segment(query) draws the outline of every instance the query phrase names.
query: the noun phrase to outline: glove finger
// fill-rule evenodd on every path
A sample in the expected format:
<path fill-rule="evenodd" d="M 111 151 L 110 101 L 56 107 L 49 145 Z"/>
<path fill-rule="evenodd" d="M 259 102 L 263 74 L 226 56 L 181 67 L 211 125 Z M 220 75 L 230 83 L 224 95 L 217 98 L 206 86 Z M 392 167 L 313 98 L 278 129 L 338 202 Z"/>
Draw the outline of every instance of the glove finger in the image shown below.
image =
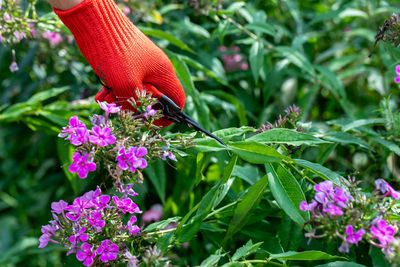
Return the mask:
<path fill-rule="evenodd" d="M 104 101 L 108 103 L 116 103 L 116 98 L 113 92 L 112 91 L 107 89 L 108 88 L 103 87 L 95 96 L 95 101 L 98 102 L 104 102 Z"/>

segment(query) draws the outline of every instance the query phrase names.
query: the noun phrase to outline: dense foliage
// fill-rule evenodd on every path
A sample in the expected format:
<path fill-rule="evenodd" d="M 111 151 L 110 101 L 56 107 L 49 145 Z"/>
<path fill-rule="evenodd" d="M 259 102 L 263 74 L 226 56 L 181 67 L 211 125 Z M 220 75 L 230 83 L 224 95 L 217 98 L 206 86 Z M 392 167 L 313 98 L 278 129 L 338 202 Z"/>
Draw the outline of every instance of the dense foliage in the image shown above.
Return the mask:
<path fill-rule="evenodd" d="M 389 17 L 400 12 L 395 1 L 294 1 L 204 1 L 117 1 L 121 8 L 140 29 L 163 49 L 171 60 L 187 96 L 184 112 L 228 144 L 228 148 L 182 125 L 172 125 L 156 134 L 179 142 L 188 139 L 190 144 L 182 148 L 171 146 L 172 154 L 163 155 L 160 147 L 158 157 L 148 158 L 148 166 L 141 165 L 143 182 L 132 186 L 137 195 L 133 199 L 144 215 L 136 214 L 138 226 L 144 235 L 150 236 L 146 241 L 147 249 L 131 251 L 143 254 L 139 264 L 162 265 L 169 261 L 173 265 L 232 266 L 388 266 L 400 264 L 398 232 L 399 206 L 397 189 L 400 183 L 399 155 L 400 124 L 398 84 L 400 53 L 398 46 L 400 24 L 397 16 Z M 89 127 L 92 115 L 101 111 L 93 96 L 100 87 L 93 72 L 75 45 L 72 37 L 45 2 L 7 0 L 0 3 L 0 192 L 0 266 L 83 266 L 74 255 L 67 256 L 64 246 L 49 243 L 45 248 L 38 248 L 42 225 L 53 219 L 51 203 L 63 200 L 69 203 L 100 185 L 103 194 L 115 194 L 105 167 L 90 172 L 85 179 L 68 168 L 73 163 L 74 145 L 57 136 L 74 115 Z"/>

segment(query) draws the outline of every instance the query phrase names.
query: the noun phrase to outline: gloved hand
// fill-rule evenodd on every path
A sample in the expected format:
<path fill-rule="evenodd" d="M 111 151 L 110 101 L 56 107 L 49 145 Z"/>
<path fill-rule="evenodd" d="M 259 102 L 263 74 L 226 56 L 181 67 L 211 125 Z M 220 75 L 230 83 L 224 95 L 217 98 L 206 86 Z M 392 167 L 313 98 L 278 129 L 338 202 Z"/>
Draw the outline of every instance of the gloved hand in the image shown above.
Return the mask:
<path fill-rule="evenodd" d="M 85 0 L 70 10 L 58 10 L 54 8 L 55 12 L 72 33 L 80 50 L 96 73 L 111 90 L 104 88 L 95 96 L 96 101 L 105 101 L 120 105 L 125 109 L 133 109 L 127 100 L 135 95 L 136 88 L 152 92 L 153 97 L 159 98 L 164 94 L 178 105 L 182 110 L 185 103 L 185 96 L 184 91 L 174 71 L 173 65 L 163 51 L 158 47 L 137 28 L 129 20 L 119 9 L 112 0 Z M 168 119 L 162 119 L 155 124 L 162 126 L 172 124 Z"/>

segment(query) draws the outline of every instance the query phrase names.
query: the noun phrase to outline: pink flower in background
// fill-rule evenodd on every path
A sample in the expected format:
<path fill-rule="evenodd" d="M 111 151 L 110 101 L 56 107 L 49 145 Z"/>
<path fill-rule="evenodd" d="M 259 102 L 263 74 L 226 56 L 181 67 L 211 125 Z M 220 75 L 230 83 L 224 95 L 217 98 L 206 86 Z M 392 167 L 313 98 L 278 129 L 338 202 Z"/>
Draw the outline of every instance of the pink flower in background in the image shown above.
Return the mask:
<path fill-rule="evenodd" d="M 136 225 L 134 225 L 137 221 L 137 220 L 136 216 L 132 216 L 128 222 L 127 221 L 127 225 L 126 227 L 131 234 L 134 235 L 138 234 L 140 232 L 140 228 Z"/>
<path fill-rule="evenodd" d="M 162 158 L 162 160 L 166 160 L 167 158 L 167 157 L 172 160 L 175 161 L 177 161 L 176 157 L 172 152 L 164 151 Z"/>
<path fill-rule="evenodd" d="M 69 170 L 72 174 L 73 173 L 77 172 L 79 177 L 82 178 L 86 178 L 88 174 L 89 171 L 94 171 L 96 168 L 96 164 L 90 160 L 88 159 L 89 155 L 89 154 L 82 156 L 79 152 L 75 152 L 72 158 L 74 163 L 69 166 Z"/>
<path fill-rule="evenodd" d="M 218 49 L 221 52 L 228 52 L 221 55 L 221 58 L 224 64 L 224 67 L 227 72 L 232 71 L 243 70 L 247 70 L 248 68 L 248 63 L 244 61 L 243 56 L 240 52 L 240 48 L 237 46 L 230 47 L 229 50 L 227 47 L 223 46 L 219 46 Z"/>
<path fill-rule="evenodd" d="M 51 46 L 55 46 L 61 42 L 62 40 L 61 34 L 54 32 L 47 31 L 42 34 L 42 37 L 48 40 L 49 40 Z"/>
<path fill-rule="evenodd" d="M 129 7 L 125 6 L 120 7 L 122 8 L 123 13 L 127 16 L 129 15 L 131 11 Z"/>
<path fill-rule="evenodd" d="M 394 78 L 394 80 L 396 83 L 400 83 L 400 65 L 396 65 L 396 69 L 395 69 L 397 76 L 398 77 Z"/>
<path fill-rule="evenodd" d="M 3 37 L 0 32 L 0 43 L 4 42 L 3 41 Z"/>
<path fill-rule="evenodd" d="M 19 68 L 16 62 L 14 61 L 13 61 L 9 68 L 10 68 L 11 73 L 12 72 L 15 72 L 19 70 Z"/>
<path fill-rule="evenodd" d="M 361 229 L 356 232 L 354 232 L 353 227 L 352 225 L 348 225 L 346 228 L 346 234 L 348 235 L 347 240 L 347 242 L 354 244 L 356 244 L 361 240 L 363 235 L 365 234 L 365 230 L 361 228 Z"/>
<path fill-rule="evenodd" d="M 373 238 L 377 238 L 380 242 L 379 248 L 380 247 L 384 247 L 388 245 L 386 244 L 393 242 L 394 238 L 395 230 L 393 226 L 387 224 L 385 220 L 379 220 L 376 225 L 371 227 L 371 233 Z"/>
<path fill-rule="evenodd" d="M 143 115 L 147 120 L 150 117 L 154 116 L 157 112 L 157 110 L 154 110 L 151 105 L 150 105 L 146 107 L 146 111 Z"/>
<path fill-rule="evenodd" d="M 34 29 L 35 25 L 34 23 L 28 23 L 29 29 L 30 29 L 30 33 L 32 37 L 37 37 L 38 35 L 38 34 L 35 28 Z"/>
<path fill-rule="evenodd" d="M 148 223 L 153 221 L 155 222 L 159 221 L 163 214 L 163 206 L 160 204 L 154 204 L 151 208 L 142 215 L 142 218 L 143 222 Z"/>
<path fill-rule="evenodd" d="M 399 199 L 400 197 L 400 192 L 397 191 L 392 188 L 389 183 L 382 179 L 378 179 L 375 181 L 376 189 L 380 191 L 384 194 L 383 197 L 385 197 L 389 195 L 389 194 L 395 199 Z M 400 76 L 398 77 L 399 79 L 400 77 Z"/>

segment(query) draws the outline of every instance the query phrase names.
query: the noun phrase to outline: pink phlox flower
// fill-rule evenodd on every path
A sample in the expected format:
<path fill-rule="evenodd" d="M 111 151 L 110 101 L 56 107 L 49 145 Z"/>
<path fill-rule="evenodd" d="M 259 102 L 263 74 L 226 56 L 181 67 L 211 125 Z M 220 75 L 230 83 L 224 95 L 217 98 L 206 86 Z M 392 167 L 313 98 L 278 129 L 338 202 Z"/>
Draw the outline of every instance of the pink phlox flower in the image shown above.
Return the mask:
<path fill-rule="evenodd" d="M 354 232 L 353 227 L 352 225 L 348 225 L 346 228 L 346 234 L 348 235 L 347 240 L 347 242 L 354 244 L 357 244 L 362 238 L 365 233 L 365 230 L 361 228 L 356 232 Z"/>
<path fill-rule="evenodd" d="M 85 201 L 80 197 L 79 197 L 74 200 L 73 204 L 65 208 L 68 212 L 66 215 L 67 218 L 73 221 L 74 221 L 78 220 L 83 213 L 86 213 L 86 209 L 89 208 L 90 208 L 90 202 Z"/>
<path fill-rule="evenodd" d="M 58 214 L 62 213 L 66 208 L 68 205 L 68 203 L 62 200 L 58 201 L 60 202 L 52 202 L 51 204 L 52 212 L 54 212 Z"/>
<path fill-rule="evenodd" d="M 108 195 L 102 195 L 91 201 L 96 209 L 97 210 L 99 210 L 105 208 L 109 208 L 112 207 L 108 205 L 108 203 L 110 200 L 110 196 Z"/>
<path fill-rule="evenodd" d="M 400 65 L 396 65 L 395 72 L 396 70 L 397 77 L 394 78 L 394 80 L 396 83 L 400 83 Z"/>
<path fill-rule="evenodd" d="M 37 37 L 38 35 L 38 34 L 35 28 L 33 27 L 35 27 L 35 23 L 28 23 L 29 30 L 32 37 Z"/>
<path fill-rule="evenodd" d="M 118 161 L 117 166 L 124 170 L 128 169 L 129 167 L 128 163 L 130 162 L 130 158 L 134 155 L 128 151 L 129 152 L 125 152 L 125 147 L 122 147 L 118 152 L 116 159 Z"/>
<path fill-rule="evenodd" d="M 334 190 L 333 183 L 330 181 L 325 181 L 315 185 L 314 186 L 315 191 L 324 193 L 325 194 L 329 196 L 333 196 L 334 194 Z"/>
<path fill-rule="evenodd" d="M 372 226 L 371 229 L 371 233 L 373 238 L 377 238 L 380 242 L 380 243 L 383 247 L 390 243 L 394 241 L 394 238 L 395 230 L 393 226 L 387 224 L 385 220 L 381 220 L 375 225 L 378 227 Z"/>
<path fill-rule="evenodd" d="M 85 193 L 82 197 L 83 200 L 87 202 L 94 200 L 99 196 L 100 196 L 101 192 L 101 190 L 98 186 L 96 189 L 97 190 L 92 190 Z"/>
<path fill-rule="evenodd" d="M 349 199 L 345 192 L 342 188 L 338 187 L 335 188 L 336 191 L 333 197 L 333 199 L 336 203 L 337 204 L 343 208 L 347 206 L 346 203 Z"/>
<path fill-rule="evenodd" d="M 88 159 L 89 155 L 89 154 L 82 156 L 79 152 L 75 152 L 72 158 L 74 163 L 69 166 L 69 170 L 72 174 L 73 173 L 77 172 L 80 179 L 81 178 L 86 178 L 88 174 L 89 171 L 94 171 L 96 168 L 96 164 L 90 160 Z"/>
<path fill-rule="evenodd" d="M 71 134 L 69 138 L 71 144 L 78 146 L 84 144 L 89 138 L 89 131 L 85 128 L 77 128 L 75 132 L 76 133 Z"/>
<path fill-rule="evenodd" d="M 143 115 L 146 119 L 150 119 L 148 118 L 154 116 L 157 112 L 157 110 L 154 110 L 151 105 L 149 105 L 146 107 L 146 111 Z"/>
<path fill-rule="evenodd" d="M 14 31 L 14 36 L 15 36 L 18 42 L 22 40 L 24 38 L 26 38 L 26 34 L 27 33 L 23 32 L 16 31 L 15 33 Z"/>
<path fill-rule="evenodd" d="M 156 222 L 159 221 L 163 214 L 163 206 L 160 204 L 154 204 L 151 208 L 142 215 L 142 220 L 147 223 L 151 222 L 152 221 Z"/>
<path fill-rule="evenodd" d="M 133 184 L 127 184 L 125 187 L 124 184 L 121 184 L 119 187 L 119 192 L 123 194 L 122 198 L 127 198 L 128 195 L 133 196 L 135 196 L 139 194 L 135 192 L 132 188 L 133 188 Z"/>
<path fill-rule="evenodd" d="M 100 232 L 105 225 L 105 221 L 103 220 L 102 219 L 102 213 L 99 211 L 93 211 L 90 213 L 88 213 L 86 217 L 88 221 L 92 226 L 96 228 L 97 232 Z"/>
<path fill-rule="evenodd" d="M 144 147 L 130 147 L 127 153 L 132 155 L 130 159 L 130 169 L 133 174 L 135 172 L 137 168 L 141 168 L 142 169 L 147 167 L 147 163 L 146 159 L 142 158 L 143 157 L 148 153 L 146 148 Z"/>
<path fill-rule="evenodd" d="M 338 250 L 340 251 L 338 252 L 345 253 L 349 253 L 349 244 L 347 242 L 343 241 L 341 245 Z"/>
<path fill-rule="evenodd" d="M 19 70 L 18 64 L 14 61 L 13 61 L 9 68 L 11 72 L 15 72 Z"/>
<path fill-rule="evenodd" d="M 340 216 L 343 215 L 343 212 L 340 207 L 337 206 L 333 204 L 330 204 L 330 205 L 323 207 L 323 211 L 331 214 L 332 215 L 336 215 Z"/>
<path fill-rule="evenodd" d="M 162 160 L 166 160 L 167 158 L 167 157 L 172 160 L 175 161 L 177 161 L 176 157 L 172 152 L 168 151 L 164 151 L 163 153 Z"/>
<path fill-rule="evenodd" d="M 55 235 L 57 230 L 58 229 L 54 226 L 48 225 L 44 225 L 46 226 L 42 226 L 41 230 L 43 234 L 39 237 L 39 248 L 43 248 L 47 246 L 48 244 L 48 242 L 59 243 L 51 239 L 51 236 Z"/>
<path fill-rule="evenodd" d="M 131 251 L 126 250 L 126 253 L 125 251 L 124 255 L 127 261 L 128 262 L 127 267 L 137 267 L 138 259 L 129 252 Z"/>
<path fill-rule="evenodd" d="M 105 117 L 101 115 L 96 114 L 95 113 L 92 117 L 91 121 L 92 125 L 96 126 L 100 126 L 105 124 Z"/>
<path fill-rule="evenodd" d="M 4 42 L 3 41 L 3 37 L 0 32 L 0 43 Z"/>
<path fill-rule="evenodd" d="M 91 129 L 92 135 L 89 136 L 89 141 L 94 144 L 96 144 L 102 147 L 112 144 L 114 144 L 116 140 L 116 137 L 110 133 L 112 132 L 110 128 L 108 127 L 100 128 L 102 127 L 96 126 Z"/>
<path fill-rule="evenodd" d="M 303 211 L 313 211 L 316 206 L 317 208 L 318 203 L 314 200 L 313 199 L 309 205 L 307 202 L 303 201 L 300 203 L 300 209 Z"/>
<path fill-rule="evenodd" d="M 114 103 L 108 104 L 105 102 L 99 102 L 98 100 L 98 103 L 101 109 L 103 109 L 105 112 L 105 123 L 107 124 L 109 114 L 112 113 L 117 113 L 121 110 L 121 106 L 118 106 L 115 104 Z"/>
<path fill-rule="evenodd" d="M 380 191 L 384 194 L 383 197 L 385 197 L 389 195 L 389 194 L 395 199 L 399 199 L 400 197 L 400 193 L 392 188 L 389 183 L 382 179 L 378 179 L 375 181 L 376 187 L 376 189 Z"/>
<path fill-rule="evenodd" d="M 136 216 L 132 216 L 128 222 L 127 221 L 127 225 L 126 227 L 131 234 L 134 235 L 138 234 L 140 232 L 140 228 L 136 225 L 134 224 L 138 221 L 137 220 Z"/>
<path fill-rule="evenodd" d="M 85 227 L 82 227 L 77 233 L 71 236 L 69 240 L 71 244 L 75 244 L 74 245 L 80 242 L 84 242 L 88 240 L 88 235 L 85 233 L 86 229 Z"/>
<path fill-rule="evenodd" d="M 119 247 L 115 244 L 111 243 L 110 245 L 110 240 L 103 240 L 100 246 L 97 248 L 96 253 L 99 255 L 101 255 L 100 258 L 101 261 L 106 262 L 114 260 L 117 258 L 118 250 L 119 252 Z"/>
<path fill-rule="evenodd" d="M 76 253 L 76 257 L 79 261 L 83 261 L 83 263 L 85 266 L 89 266 L 93 263 L 95 256 L 96 258 L 96 253 L 92 250 L 91 245 L 87 243 L 83 243 L 81 247 L 80 246 L 81 250 Z"/>
<path fill-rule="evenodd" d="M 112 198 L 118 210 L 119 209 L 123 214 L 130 213 L 142 213 L 142 212 L 136 204 L 129 198 L 125 198 L 119 199 L 118 196 L 113 196 Z"/>
<path fill-rule="evenodd" d="M 47 31 L 42 34 L 43 39 L 44 38 L 47 39 L 50 43 L 51 46 L 55 46 L 61 42 L 62 40 L 61 34 L 54 32 Z"/>

